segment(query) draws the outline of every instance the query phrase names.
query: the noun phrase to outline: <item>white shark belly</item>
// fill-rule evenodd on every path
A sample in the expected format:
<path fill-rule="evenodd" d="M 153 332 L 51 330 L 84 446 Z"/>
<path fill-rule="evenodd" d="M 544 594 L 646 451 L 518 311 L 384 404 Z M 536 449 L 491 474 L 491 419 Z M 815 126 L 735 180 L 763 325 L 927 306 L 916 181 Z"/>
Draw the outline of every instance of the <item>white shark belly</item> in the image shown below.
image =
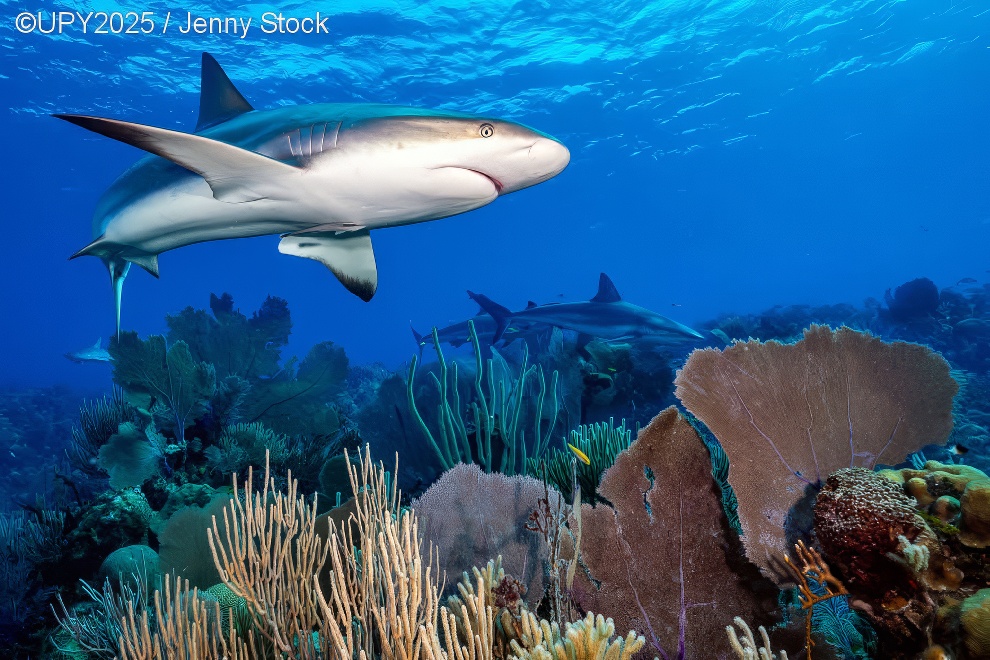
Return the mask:
<path fill-rule="evenodd" d="M 307 204 L 317 203 L 324 213 L 322 225 L 339 223 L 342 229 L 364 228 L 372 229 L 410 224 L 452 216 L 487 205 L 498 197 L 498 191 L 491 179 L 477 172 L 457 167 L 426 167 L 414 161 L 406 162 L 400 154 L 393 153 L 386 157 L 376 153 L 338 153 L 317 160 L 304 176 Z"/>
<path fill-rule="evenodd" d="M 146 195 L 136 202 L 125 207 L 105 223 L 104 240 L 112 243 L 131 247 L 142 253 L 156 254 L 196 243 L 231 238 L 241 238 L 297 231 L 309 225 L 311 219 L 286 216 L 284 201 L 261 200 L 244 203 L 226 203 L 215 200 L 209 186 L 203 179 L 188 179 L 179 185 L 167 187 Z"/>

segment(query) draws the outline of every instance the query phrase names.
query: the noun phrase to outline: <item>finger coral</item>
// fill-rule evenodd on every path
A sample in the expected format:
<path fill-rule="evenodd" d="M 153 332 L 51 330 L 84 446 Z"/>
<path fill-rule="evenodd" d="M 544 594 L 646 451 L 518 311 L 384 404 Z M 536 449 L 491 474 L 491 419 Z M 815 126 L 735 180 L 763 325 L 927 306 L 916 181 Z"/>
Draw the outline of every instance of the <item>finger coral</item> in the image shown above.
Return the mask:
<path fill-rule="evenodd" d="M 765 574 L 783 584 L 788 579 L 776 570 L 776 559 L 788 550 L 787 527 L 793 506 L 836 469 L 854 467 L 874 468 L 878 463 L 895 464 L 926 445 L 944 443 L 952 427 L 952 400 L 958 388 L 944 359 L 924 346 L 902 342 L 886 343 L 867 333 L 844 328 L 834 331 L 824 326 L 810 326 L 802 340 L 792 344 L 752 341 L 736 343 L 724 350 L 706 349 L 694 351 L 676 378 L 676 394 L 686 408 L 709 427 L 721 443 L 731 463 L 730 482 L 736 494 L 746 554 Z"/>
<path fill-rule="evenodd" d="M 523 618 L 523 644 L 512 639 L 511 644 L 514 658 L 518 660 L 630 660 L 645 646 L 645 638 L 631 631 L 624 637 L 613 638 L 615 634 L 615 626 L 611 618 L 606 619 L 600 614 L 596 616 L 590 610 L 583 619 L 566 625 L 565 633 L 561 635 L 559 627 L 546 621 L 541 621 L 527 611 Z"/>

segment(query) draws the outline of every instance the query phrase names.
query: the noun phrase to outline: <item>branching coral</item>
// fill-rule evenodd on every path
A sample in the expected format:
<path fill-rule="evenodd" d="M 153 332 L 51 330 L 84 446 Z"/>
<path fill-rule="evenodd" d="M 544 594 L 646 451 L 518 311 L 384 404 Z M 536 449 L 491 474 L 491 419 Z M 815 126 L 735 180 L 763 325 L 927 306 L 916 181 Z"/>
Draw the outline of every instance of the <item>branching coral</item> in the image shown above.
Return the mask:
<path fill-rule="evenodd" d="M 596 492 L 602 473 L 613 464 L 616 456 L 622 451 L 628 448 L 632 441 L 632 432 L 626 428 L 625 420 L 616 428 L 613 418 L 606 423 L 582 425 L 576 430 L 571 431 L 568 443 L 579 450 L 588 458 L 588 462 L 580 461 L 575 462 L 575 454 L 568 448 L 553 451 L 545 463 L 545 475 L 541 466 L 543 462 L 535 458 L 528 458 L 527 463 L 527 474 L 537 478 L 547 478 L 558 491 L 564 494 L 572 494 L 575 480 L 580 487 L 583 499 L 586 503 L 593 504 L 596 500 Z"/>
<path fill-rule="evenodd" d="M 611 618 L 606 619 L 600 614 L 596 616 L 590 610 L 582 620 L 567 624 L 562 636 L 558 625 L 539 620 L 529 612 L 524 613 L 521 641 L 512 640 L 511 645 L 514 656 L 517 660 L 631 660 L 645 645 L 645 638 L 630 630 L 625 637 L 614 638 L 615 626 Z"/>
<path fill-rule="evenodd" d="M 492 358 L 482 360 L 482 350 L 472 321 L 468 321 L 470 340 L 474 347 L 476 365 L 472 393 L 465 397 L 463 409 L 456 361 L 447 364 L 434 328 L 434 345 L 438 357 L 439 375 L 431 375 L 440 397 L 436 418 L 437 434 L 432 432 L 417 408 L 415 397 L 415 378 L 418 361 L 415 355 L 411 362 L 407 384 L 408 405 L 414 419 L 444 468 L 449 470 L 459 463 L 477 462 L 488 472 L 497 470 L 505 474 L 525 473 L 529 456 L 539 458 L 545 452 L 555 425 L 559 407 L 557 388 L 558 373 L 554 372 L 548 389 L 542 366 L 529 364 L 528 348 L 524 353 L 518 374 L 513 373 L 507 362 L 492 348 Z M 463 419 L 465 409 L 469 412 L 471 425 Z M 531 425 L 532 432 L 527 440 L 527 428 Z M 500 457 L 497 446 L 499 442 L 503 445 Z"/>
<path fill-rule="evenodd" d="M 686 407 L 714 432 L 732 464 L 730 480 L 737 497 L 747 556 L 769 576 L 782 582 L 787 578 L 775 569 L 775 560 L 787 550 L 787 527 L 792 508 L 805 494 L 806 488 L 816 486 L 839 467 L 873 467 L 880 463 L 895 464 L 927 444 L 944 442 L 951 429 L 952 398 L 957 389 L 944 359 L 923 346 L 899 342 L 888 344 L 870 335 L 845 328 L 834 331 L 822 326 L 812 326 L 796 344 L 751 341 L 738 343 L 721 351 L 712 349 L 695 350 L 677 377 L 676 394 Z"/>
<path fill-rule="evenodd" d="M 743 634 L 741 640 L 732 626 L 726 626 L 726 632 L 730 640 L 731 645 L 739 660 L 789 660 L 785 651 L 781 651 L 779 656 L 773 652 L 766 630 L 762 625 L 758 629 L 761 639 L 761 646 L 757 647 L 755 638 L 748 624 L 741 617 L 735 617 L 733 621 Z"/>

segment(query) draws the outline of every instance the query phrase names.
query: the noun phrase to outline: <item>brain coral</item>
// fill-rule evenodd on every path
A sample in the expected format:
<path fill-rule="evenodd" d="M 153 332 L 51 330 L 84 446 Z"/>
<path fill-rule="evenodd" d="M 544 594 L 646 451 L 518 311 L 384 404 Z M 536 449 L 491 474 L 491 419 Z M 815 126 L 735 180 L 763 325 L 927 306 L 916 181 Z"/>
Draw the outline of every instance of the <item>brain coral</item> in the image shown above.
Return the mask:
<path fill-rule="evenodd" d="M 895 464 L 926 445 L 944 443 L 952 427 L 952 400 L 958 388 L 944 359 L 924 346 L 902 342 L 886 343 L 869 334 L 844 328 L 835 331 L 823 326 L 811 326 L 795 344 L 756 341 L 738 342 L 723 350 L 705 349 L 694 351 L 676 378 L 676 395 L 690 412 L 703 421 L 717 437 L 731 463 L 729 480 L 737 495 L 739 515 L 747 557 L 779 583 L 787 582 L 775 569 L 778 558 L 790 549 L 786 529 L 793 507 L 835 470 L 852 467 L 874 468 L 878 463 Z"/>
<path fill-rule="evenodd" d="M 960 621 L 964 636 L 966 646 L 971 658 L 985 658 L 990 657 L 990 589 L 981 589 L 975 594 L 967 598 L 961 606 Z"/>

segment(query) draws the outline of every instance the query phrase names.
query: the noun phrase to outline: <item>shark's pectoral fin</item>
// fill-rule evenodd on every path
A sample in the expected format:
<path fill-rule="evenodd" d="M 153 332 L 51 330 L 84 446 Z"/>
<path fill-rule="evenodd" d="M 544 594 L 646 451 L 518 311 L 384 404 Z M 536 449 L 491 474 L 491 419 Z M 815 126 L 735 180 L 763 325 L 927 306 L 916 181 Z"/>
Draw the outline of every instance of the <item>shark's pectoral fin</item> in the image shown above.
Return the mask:
<path fill-rule="evenodd" d="M 303 170 L 254 152 L 202 136 L 116 120 L 80 115 L 56 115 L 54 116 L 116 140 L 126 143 L 167 159 L 203 177 L 209 184 L 216 200 L 233 203 L 252 201 L 269 197 L 280 187 L 277 181 L 283 181 L 288 176 L 298 176 Z"/>
<path fill-rule="evenodd" d="M 374 296 L 377 288 L 377 268 L 369 231 L 365 229 L 343 233 L 330 232 L 283 235 L 278 248 L 281 253 L 313 259 L 324 264 L 348 290 L 367 302 Z"/>

